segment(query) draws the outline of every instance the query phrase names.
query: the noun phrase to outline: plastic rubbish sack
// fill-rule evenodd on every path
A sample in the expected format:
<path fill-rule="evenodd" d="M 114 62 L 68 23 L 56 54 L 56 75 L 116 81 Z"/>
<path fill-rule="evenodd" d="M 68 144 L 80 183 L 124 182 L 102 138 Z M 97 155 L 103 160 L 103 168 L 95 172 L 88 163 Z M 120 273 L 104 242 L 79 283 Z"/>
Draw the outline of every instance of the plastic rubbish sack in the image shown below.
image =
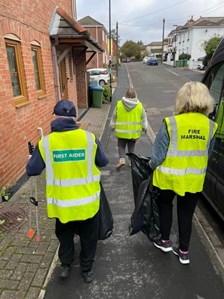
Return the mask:
<path fill-rule="evenodd" d="M 131 221 L 130 225 L 129 230 L 130 235 L 133 235 L 140 231 L 141 231 L 152 241 L 156 240 L 160 238 L 159 219 L 159 215 L 158 208 L 157 204 L 158 190 L 152 186 L 152 170 L 149 165 L 150 157 L 145 157 L 131 153 L 128 153 L 128 155 L 131 160 L 131 167 L 134 197 L 135 207 L 131 217 Z"/>
<path fill-rule="evenodd" d="M 98 236 L 98 240 L 104 240 L 110 237 L 113 231 L 113 218 L 112 214 L 106 195 L 103 187 L 101 181 L 100 184 L 101 188 L 100 199 L 99 220 L 99 227 Z"/>
<path fill-rule="evenodd" d="M 141 183 L 145 180 L 147 180 L 152 172 L 152 170 L 149 165 L 150 157 L 146 157 L 138 155 L 131 153 L 127 153 L 127 156 L 130 158 L 131 162 L 132 182 L 133 185 L 134 199 L 136 205 L 136 201 L 139 187 Z"/>

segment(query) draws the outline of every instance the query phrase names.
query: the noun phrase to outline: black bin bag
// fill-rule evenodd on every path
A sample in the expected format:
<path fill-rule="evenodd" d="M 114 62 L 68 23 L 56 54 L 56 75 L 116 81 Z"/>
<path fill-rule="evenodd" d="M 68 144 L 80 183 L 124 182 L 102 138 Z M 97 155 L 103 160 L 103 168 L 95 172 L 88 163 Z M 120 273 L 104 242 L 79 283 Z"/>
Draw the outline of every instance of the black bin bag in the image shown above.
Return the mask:
<path fill-rule="evenodd" d="M 103 187 L 101 181 L 100 184 L 101 188 L 100 199 L 99 220 L 99 227 L 98 236 L 98 240 L 104 240 L 110 237 L 113 231 L 113 218 L 112 214 L 106 195 Z"/>
<path fill-rule="evenodd" d="M 131 161 L 131 168 L 133 188 L 134 198 L 135 207 L 131 217 L 131 221 L 129 229 L 130 236 L 142 231 L 152 242 L 160 238 L 159 219 L 159 215 L 157 203 L 157 199 L 159 194 L 158 189 L 152 186 L 152 170 L 149 165 L 150 157 L 146 157 L 134 154 L 135 153 L 127 153 Z"/>

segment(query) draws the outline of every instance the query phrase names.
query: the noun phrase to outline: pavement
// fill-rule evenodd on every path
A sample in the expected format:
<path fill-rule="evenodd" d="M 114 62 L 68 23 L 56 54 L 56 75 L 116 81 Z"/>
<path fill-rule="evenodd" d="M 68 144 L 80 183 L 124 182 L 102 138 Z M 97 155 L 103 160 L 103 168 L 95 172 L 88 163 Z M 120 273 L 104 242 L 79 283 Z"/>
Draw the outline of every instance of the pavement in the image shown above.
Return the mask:
<path fill-rule="evenodd" d="M 55 236 L 54 229 L 54 220 L 48 220 L 46 212 L 44 171 L 36 180 L 38 192 L 37 193 L 39 204 L 39 212 L 40 242 L 36 242 L 35 237 L 31 240 L 28 236 L 28 231 L 30 227 L 29 222 L 29 212 L 30 206 L 29 201 L 31 184 L 33 188 L 32 194 L 35 194 L 34 186 L 35 186 L 34 178 L 27 180 L 16 193 L 12 196 L 8 202 L 3 202 L 0 206 L 0 219 L 4 219 L 5 223 L 0 226 L 0 299 L 18 299 L 43 298 L 45 287 L 51 272 L 57 263 L 57 254 L 58 242 Z M 103 104 L 101 108 L 90 108 L 86 111 L 82 110 L 84 116 L 80 120 L 81 123 L 88 123 L 90 131 L 96 135 L 100 140 L 102 135 L 110 108 L 110 104 Z M 32 205 L 32 223 L 31 227 L 36 230 L 35 214 L 36 210 L 34 205 Z"/>
<path fill-rule="evenodd" d="M 9 222 L 12 228 L 13 221 L 17 222 L 14 228 L 6 229 L 0 237 L 0 299 L 28 299 L 32 298 L 57 299 L 61 298 L 72 299 L 78 298 L 83 299 L 127 299 L 145 298 L 160 299 L 220 299 L 224 297 L 224 285 L 217 268 L 215 268 L 206 249 L 207 243 L 203 243 L 201 239 L 201 232 L 194 225 L 192 236 L 192 244 L 191 263 L 188 267 L 181 265 L 173 254 L 162 254 L 142 233 L 129 237 L 128 227 L 133 207 L 133 197 L 130 167 L 126 166 L 119 172 L 115 169 L 118 159 L 116 139 L 110 131 L 108 124 L 117 99 L 124 95 L 130 83 L 126 69 L 123 65 L 119 72 L 118 85 L 114 91 L 112 103 L 103 104 L 101 108 L 91 108 L 86 111 L 80 121 L 90 123 L 89 128 L 100 140 L 111 162 L 102 171 L 102 181 L 114 218 L 114 232 L 109 239 L 99 242 L 94 266 L 95 280 L 90 284 L 85 284 L 81 278 L 78 261 L 79 243 L 75 237 L 76 258 L 69 278 L 65 281 L 60 280 L 58 276 L 59 264 L 57 257 L 58 242 L 54 232 L 54 220 L 47 218 L 45 198 L 45 184 L 44 173 L 37 178 L 39 209 L 40 242 L 28 237 L 29 221 L 29 198 L 32 178 L 25 182 L 9 201 L 0 205 L 0 220 L 4 210 L 10 211 L 11 215 Z M 150 136 L 143 135 L 135 150 L 142 155 L 149 156 L 151 147 Z M 35 207 L 32 205 L 32 224 L 35 229 Z M 177 238 L 177 230 L 173 229 L 171 239 L 175 242 Z"/>

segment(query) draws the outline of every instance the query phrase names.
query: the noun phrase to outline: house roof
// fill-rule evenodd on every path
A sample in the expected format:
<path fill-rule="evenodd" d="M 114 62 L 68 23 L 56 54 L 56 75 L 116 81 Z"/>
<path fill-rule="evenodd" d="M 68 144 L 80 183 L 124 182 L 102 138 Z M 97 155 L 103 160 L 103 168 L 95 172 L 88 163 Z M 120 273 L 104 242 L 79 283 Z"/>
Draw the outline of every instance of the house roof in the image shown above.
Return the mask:
<path fill-rule="evenodd" d="M 61 8 L 57 8 L 51 25 L 50 36 L 52 40 L 53 38 L 56 45 L 69 45 L 73 47 L 82 47 L 86 48 L 88 52 L 104 52 L 104 50 L 94 39 L 90 37 L 88 30 L 87 30 L 70 16 Z"/>
<path fill-rule="evenodd" d="M 177 33 L 177 32 L 181 32 L 183 30 L 190 29 L 188 28 L 195 27 L 201 27 L 199 26 L 207 27 L 211 26 L 211 27 L 224 25 L 224 17 L 200 17 L 199 19 L 195 20 L 194 21 L 192 16 L 191 19 L 186 22 L 183 26 L 178 26 L 169 33 L 168 36 L 171 36 Z"/>
<path fill-rule="evenodd" d="M 224 17 L 200 17 L 199 19 L 195 21 L 194 26 L 217 26 L 217 25 L 219 26 L 224 24 Z"/>
<path fill-rule="evenodd" d="M 103 26 L 103 24 L 101 23 L 89 16 L 87 16 L 77 21 L 82 25 L 86 25 L 99 26 Z"/>
<path fill-rule="evenodd" d="M 156 46 L 161 47 L 162 46 L 162 42 L 158 41 L 156 42 L 152 42 L 146 46 Z"/>
<path fill-rule="evenodd" d="M 108 33 L 106 29 L 103 24 L 94 19 L 90 16 L 87 16 L 77 21 L 82 25 L 82 26 L 86 28 L 97 27 L 101 27 Z"/>

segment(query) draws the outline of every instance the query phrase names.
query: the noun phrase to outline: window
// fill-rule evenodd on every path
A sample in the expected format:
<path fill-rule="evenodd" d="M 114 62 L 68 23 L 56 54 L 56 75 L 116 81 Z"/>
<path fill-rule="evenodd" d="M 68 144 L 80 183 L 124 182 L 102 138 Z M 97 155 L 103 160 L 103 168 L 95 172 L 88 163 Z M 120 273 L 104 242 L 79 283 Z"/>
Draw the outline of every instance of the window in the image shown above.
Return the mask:
<path fill-rule="evenodd" d="M 32 60 L 33 62 L 35 79 L 36 89 L 38 93 L 38 96 L 42 96 L 45 95 L 45 91 L 44 80 L 42 63 L 41 54 L 41 48 L 37 46 L 33 45 L 32 44 L 31 50 L 32 48 Z"/>
<path fill-rule="evenodd" d="M 215 100 L 215 101 L 217 107 L 219 103 L 222 96 L 222 92 L 224 76 L 224 64 L 221 63 L 212 68 L 212 69 L 207 77 L 205 81 L 205 83 L 208 87 L 212 96 Z"/>
<path fill-rule="evenodd" d="M 6 44 L 7 57 L 8 61 L 10 74 L 13 93 L 13 96 L 15 100 L 15 105 L 18 106 L 22 105 L 28 101 L 26 92 L 25 83 L 24 70 L 22 60 L 21 49 L 21 45 L 19 41 L 11 40 L 6 40 L 8 39 L 5 40 Z"/>

